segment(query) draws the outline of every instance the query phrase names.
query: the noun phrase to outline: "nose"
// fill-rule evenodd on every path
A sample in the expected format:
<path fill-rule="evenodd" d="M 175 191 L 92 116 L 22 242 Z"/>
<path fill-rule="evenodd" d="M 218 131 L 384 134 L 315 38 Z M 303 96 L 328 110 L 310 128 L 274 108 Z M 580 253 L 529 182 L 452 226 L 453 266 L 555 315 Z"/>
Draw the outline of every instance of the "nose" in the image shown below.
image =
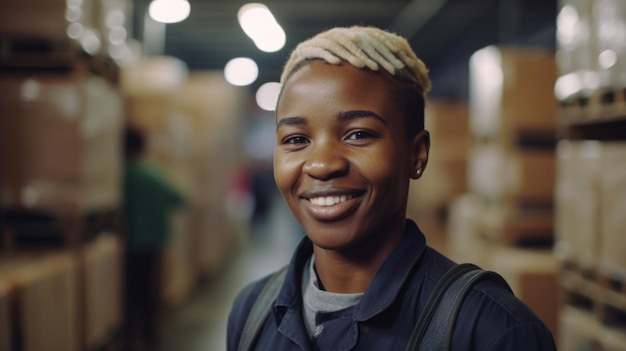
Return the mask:
<path fill-rule="evenodd" d="M 317 142 L 311 145 L 308 156 L 303 166 L 303 172 L 308 175 L 316 179 L 322 180 L 326 180 L 346 174 L 349 168 L 349 163 L 342 151 L 342 146 L 331 142 L 321 141 L 323 142 Z"/>

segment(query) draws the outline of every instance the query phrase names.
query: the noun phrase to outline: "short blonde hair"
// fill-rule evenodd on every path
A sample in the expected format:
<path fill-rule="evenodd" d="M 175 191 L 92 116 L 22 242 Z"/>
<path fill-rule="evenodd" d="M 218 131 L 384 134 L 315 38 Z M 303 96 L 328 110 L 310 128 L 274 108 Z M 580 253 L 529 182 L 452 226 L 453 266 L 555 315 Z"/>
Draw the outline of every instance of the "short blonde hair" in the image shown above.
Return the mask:
<path fill-rule="evenodd" d="M 338 27 L 322 32 L 311 38 L 300 43 L 292 52 L 283 69 L 280 81 L 283 87 L 291 75 L 308 62 L 315 60 L 322 60 L 332 64 L 339 64 L 344 61 L 358 68 L 366 68 L 376 72 L 382 69 L 390 74 L 393 80 L 399 83 L 398 97 L 405 108 L 407 118 L 408 133 L 412 134 L 424 128 L 424 116 L 425 94 L 431 89 L 431 82 L 428 75 L 428 70 L 423 61 L 418 58 L 406 39 L 393 33 L 374 27 L 354 26 L 350 27 Z"/>
<path fill-rule="evenodd" d="M 425 64 L 419 59 L 411 48 L 406 39 L 393 33 L 374 27 L 351 26 L 353 27 L 338 27 L 323 32 L 299 44 L 292 52 L 283 70 L 280 83 L 284 84 L 291 74 L 307 60 L 320 59 L 332 64 L 338 64 L 343 61 L 347 62 L 357 67 L 362 68 L 366 67 L 373 71 L 378 71 L 381 67 L 394 77 L 398 71 L 406 69 L 409 77 L 418 85 L 422 93 L 429 92 L 431 84 Z"/>

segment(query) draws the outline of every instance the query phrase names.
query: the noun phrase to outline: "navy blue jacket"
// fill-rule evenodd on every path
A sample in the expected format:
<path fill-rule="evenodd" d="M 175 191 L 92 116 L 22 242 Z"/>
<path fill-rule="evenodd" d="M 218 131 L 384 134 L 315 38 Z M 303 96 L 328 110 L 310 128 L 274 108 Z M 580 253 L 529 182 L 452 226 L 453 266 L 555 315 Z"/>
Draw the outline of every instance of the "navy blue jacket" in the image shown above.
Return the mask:
<path fill-rule="evenodd" d="M 358 305 L 336 312 L 318 315 L 317 321 L 322 323 L 323 331 L 311 340 L 305 328 L 301 290 L 301 278 L 305 263 L 312 254 L 312 242 L 305 237 L 297 248 L 289 266 L 284 284 L 256 343 L 255 350 L 285 351 L 290 350 L 404 350 L 406 346 L 415 323 L 423 309 L 436 283 L 455 263 L 428 246 L 423 235 L 415 224 L 409 220 L 407 224 L 407 234 L 385 261 L 367 289 Z M 453 333 L 451 351 L 470 350 L 492 351 L 515 350 L 525 351 L 556 350 L 551 333 L 532 311 L 507 290 L 488 280 L 484 280 L 477 283 L 467 295 L 460 310 Z M 236 351 L 247 316 L 268 276 L 246 286 L 238 295 L 231 310 L 228 323 L 227 350 Z"/>

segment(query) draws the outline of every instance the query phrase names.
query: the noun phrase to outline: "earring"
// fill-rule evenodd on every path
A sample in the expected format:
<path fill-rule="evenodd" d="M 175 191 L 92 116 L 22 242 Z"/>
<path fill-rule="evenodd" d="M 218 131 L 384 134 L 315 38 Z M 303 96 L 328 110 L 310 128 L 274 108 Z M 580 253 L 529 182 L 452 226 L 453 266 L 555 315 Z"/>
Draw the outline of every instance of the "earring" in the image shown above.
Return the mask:
<path fill-rule="evenodd" d="M 415 172 L 416 176 L 419 177 L 421 173 L 421 169 L 417 169 Z"/>

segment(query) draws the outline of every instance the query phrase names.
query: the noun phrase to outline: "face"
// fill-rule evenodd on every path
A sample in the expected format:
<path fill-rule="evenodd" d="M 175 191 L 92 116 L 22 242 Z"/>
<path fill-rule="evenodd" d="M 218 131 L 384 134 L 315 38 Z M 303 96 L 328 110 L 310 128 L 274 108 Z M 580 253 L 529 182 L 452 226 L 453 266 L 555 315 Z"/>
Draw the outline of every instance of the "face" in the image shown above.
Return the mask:
<path fill-rule="evenodd" d="M 314 244 L 324 249 L 347 250 L 367 243 L 394 240 L 403 235 L 404 231 L 409 178 L 425 166 L 428 153 L 428 133 L 424 131 L 414 137 L 407 137 L 403 112 L 394 102 L 392 83 L 381 74 L 354 67 L 348 64 L 333 65 L 320 61 L 312 61 L 293 74 L 287 81 L 277 108 L 277 142 L 274 161 L 274 170 L 276 182 L 292 212 Z"/>

